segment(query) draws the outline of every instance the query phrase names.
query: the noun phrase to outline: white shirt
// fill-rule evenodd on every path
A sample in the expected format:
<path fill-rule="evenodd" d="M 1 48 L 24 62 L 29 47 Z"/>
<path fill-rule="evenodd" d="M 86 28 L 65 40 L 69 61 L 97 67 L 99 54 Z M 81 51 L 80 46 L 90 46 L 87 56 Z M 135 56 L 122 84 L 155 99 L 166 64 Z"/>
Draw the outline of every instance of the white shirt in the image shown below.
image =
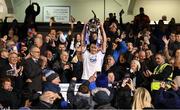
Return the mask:
<path fill-rule="evenodd" d="M 38 59 L 32 58 L 35 63 L 39 62 L 38 61 Z"/>
<path fill-rule="evenodd" d="M 9 65 L 10 65 L 12 69 L 16 70 L 16 68 L 17 70 L 16 65 L 13 65 L 9 63 Z"/>
<path fill-rule="evenodd" d="M 85 51 L 82 56 L 83 56 L 83 71 L 82 78 L 80 79 L 87 80 L 91 77 L 89 76 L 92 76 L 95 72 L 100 71 L 101 71 L 102 65 L 103 65 L 103 61 L 105 54 L 100 51 L 96 54 L 94 54 L 94 55 L 89 52 L 90 51 L 85 50 Z"/>

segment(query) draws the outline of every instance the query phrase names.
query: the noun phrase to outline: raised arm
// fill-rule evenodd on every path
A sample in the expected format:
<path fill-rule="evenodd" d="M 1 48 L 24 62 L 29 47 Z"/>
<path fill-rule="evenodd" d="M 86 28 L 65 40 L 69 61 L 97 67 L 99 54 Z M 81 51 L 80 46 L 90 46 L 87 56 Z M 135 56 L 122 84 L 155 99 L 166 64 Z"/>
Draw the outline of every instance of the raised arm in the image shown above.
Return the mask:
<path fill-rule="evenodd" d="M 82 51 L 83 53 L 86 47 L 85 43 L 83 42 L 85 42 L 84 39 L 85 31 L 86 25 L 85 23 L 81 34 L 81 45 Z"/>
<path fill-rule="evenodd" d="M 170 40 L 165 37 L 167 36 L 163 36 L 162 40 L 164 41 L 165 45 L 164 50 L 163 50 L 165 55 L 168 60 L 172 57 L 171 56 L 170 57 L 168 47 L 169 41 Z"/>
<path fill-rule="evenodd" d="M 106 51 L 107 39 L 105 31 L 103 25 L 103 23 L 101 23 L 100 26 L 100 28 L 102 36 L 103 41 L 102 48 L 102 52 L 105 53 Z"/>
<path fill-rule="evenodd" d="M 36 5 L 37 7 L 37 12 L 36 10 L 34 14 L 37 16 L 40 12 L 40 7 L 38 3 L 32 3 L 32 5 Z"/>

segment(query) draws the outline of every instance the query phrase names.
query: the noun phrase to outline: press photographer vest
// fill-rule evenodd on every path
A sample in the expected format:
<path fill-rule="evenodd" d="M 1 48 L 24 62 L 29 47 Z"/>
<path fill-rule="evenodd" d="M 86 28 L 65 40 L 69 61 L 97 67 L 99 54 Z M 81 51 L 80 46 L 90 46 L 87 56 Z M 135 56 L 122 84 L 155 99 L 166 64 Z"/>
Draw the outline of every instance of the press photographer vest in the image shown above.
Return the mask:
<path fill-rule="evenodd" d="M 170 64 L 167 63 L 165 63 L 161 65 L 156 67 L 154 70 L 153 74 L 157 75 L 158 74 L 162 73 L 165 68 Z M 158 80 L 154 80 L 153 78 L 153 82 L 151 84 L 151 90 L 159 90 L 160 86 L 160 81 Z M 172 78 L 173 74 L 172 72 L 171 74 L 167 79 L 167 80 L 171 80 L 172 82 Z M 164 74 L 166 74 L 165 72 Z"/>

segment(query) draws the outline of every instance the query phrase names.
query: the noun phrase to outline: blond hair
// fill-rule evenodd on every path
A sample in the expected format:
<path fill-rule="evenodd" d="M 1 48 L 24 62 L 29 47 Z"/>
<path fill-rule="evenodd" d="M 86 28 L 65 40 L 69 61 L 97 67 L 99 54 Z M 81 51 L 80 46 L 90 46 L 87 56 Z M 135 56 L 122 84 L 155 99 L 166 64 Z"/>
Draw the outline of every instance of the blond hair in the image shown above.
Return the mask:
<path fill-rule="evenodd" d="M 135 91 L 134 98 L 132 108 L 132 110 L 139 109 L 137 110 L 142 110 L 142 109 L 147 107 L 150 108 L 148 107 L 153 107 L 151 103 L 151 98 L 150 94 L 147 89 L 140 87 L 138 89 L 137 87 L 136 93 Z"/>

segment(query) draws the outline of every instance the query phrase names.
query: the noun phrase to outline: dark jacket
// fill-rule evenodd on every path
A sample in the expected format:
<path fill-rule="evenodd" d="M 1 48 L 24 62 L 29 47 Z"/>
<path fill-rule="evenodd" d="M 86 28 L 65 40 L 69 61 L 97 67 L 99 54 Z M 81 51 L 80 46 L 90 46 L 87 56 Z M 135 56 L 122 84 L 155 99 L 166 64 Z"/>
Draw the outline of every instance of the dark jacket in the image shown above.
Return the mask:
<path fill-rule="evenodd" d="M 160 90 L 156 91 L 154 91 L 154 97 L 153 95 L 154 101 L 153 100 L 155 108 L 166 109 L 180 109 L 180 104 L 179 106 L 180 102 L 180 89 L 179 89 L 176 91 L 175 91 L 171 89 L 170 89 L 166 91 L 163 91 L 165 90 L 161 88 Z"/>
<path fill-rule="evenodd" d="M 52 106 L 53 108 L 53 104 L 50 104 L 44 101 L 39 101 L 36 106 L 31 107 L 31 109 L 53 109 Z"/>
<path fill-rule="evenodd" d="M 114 94 L 113 102 L 113 106 L 118 109 L 131 109 L 132 103 L 131 89 L 130 91 L 129 89 L 120 87 L 119 89 L 118 87 Z"/>
<path fill-rule="evenodd" d="M 0 71 L 0 76 L 3 76 L 3 72 L 5 71 L 2 71 L 4 68 L 8 63 L 8 59 L 5 59 L 0 57 L 0 67 L 1 73 Z"/>
<path fill-rule="evenodd" d="M 75 95 L 74 96 L 75 83 L 76 85 L 75 81 L 72 80 L 70 83 L 67 93 L 67 97 L 71 104 L 73 108 L 78 109 L 89 109 L 93 107 L 92 101 L 92 97 L 90 95 L 81 93 L 82 92 L 79 92 Z M 83 83 L 84 85 L 85 87 L 85 83 Z"/>
<path fill-rule="evenodd" d="M 104 104 L 106 105 L 95 106 L 94 109 L 112 109 L 110 110 L 115 109 L 115 108 L 110 105 L 112 104 Z"/>
<path fill-rule="evenodd" d="M 176 76 L 180 76 L 180 68 L 176 67 L 174 67 L 173 74 L 173 80 Z"/>
<path fill-rule="evenodd" d="M 69 63 L 65 63 L 70 66 L 70 68 L 68 69 L 63 70 L 65 69 L 63 69 L 64 65 L 65 64 L 63 64 L 59 61 L 57 60 L 53 65 L 53 70 L 57 73 L 58 73 L 62 83 L 66 83 L 70 82 L 71 79 L 74 75 L 73 69 L 72 71 L 71 64 Z"/>
<path fill-rule="evenodd" d="M 25 12 L 26 13 L 25 20 L 24 21 L 25 25 L 30 26 L 34 26 L 35 22 L 36 15 L 37 16 L 40 12 L 40 8 L 39 4 L 35 3 L 30 4 L 26 9 Z M 37 11 L 34 10 L 34 5 L 38 6 L 37 7 Z"/>
<path fill-rule="evenodd" d="M 10 92 L 3 89 L 0 89 L 0 105 L 1 103 L 3 107 L 6 108 L 10 107 L 12 109 L 17 109 L 19 107 L 20 101 L 17 97 L 17 96 L 14 92 Z"/>
<path fill-rule="evenodd" d="M 80 82 L 81 80 L 82 75 L 83 71 L 83 63 L 80 61 L 76 62 L 78 63 L 73 63 L 73 68 L 74 74 L 77 79 L 77 82 Z"/>
<path fill-rule="evenodd" d="M 30 84 L 29 82 L 27 86 L 30 91 L 30 92 L 35 91 L 42 91 L 42 76 L 41 78 L 42 74 L 41 76 L 42 72 L 42 68 L 41 70 L 39 63 L 34 61 L 32 58 L 29 58 L 28 60 L 27 58 L 24 68 L 25 79 L 31 79 L 32 81 Z"/>

